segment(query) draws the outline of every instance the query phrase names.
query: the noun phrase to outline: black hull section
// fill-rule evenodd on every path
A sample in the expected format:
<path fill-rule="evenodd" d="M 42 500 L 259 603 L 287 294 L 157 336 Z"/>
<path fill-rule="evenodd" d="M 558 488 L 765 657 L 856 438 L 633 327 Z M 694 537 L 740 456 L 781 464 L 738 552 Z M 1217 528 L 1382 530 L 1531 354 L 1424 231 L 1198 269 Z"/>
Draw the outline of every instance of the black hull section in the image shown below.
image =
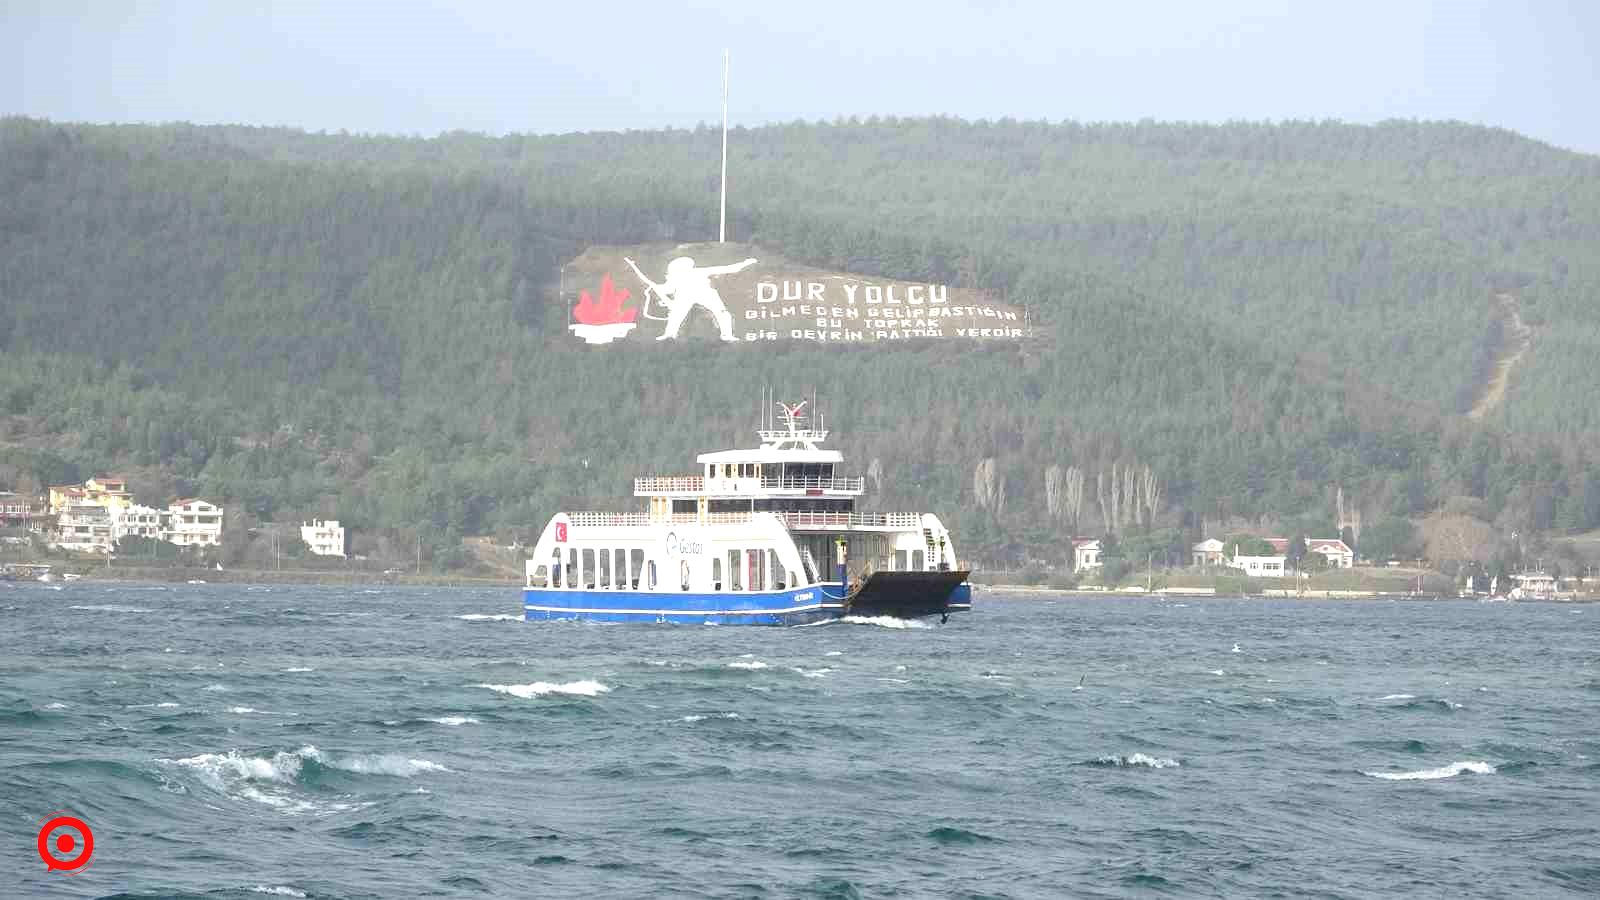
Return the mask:
<path fill-rule="evenodd" d="M 969 571 L 880 571 L 870 575 L 858 591 L 850 597 L 847 607 L 848 614 L 870 616 L 879 615 L 910 618 L 938 615 L 942 617 L 954 611 L 970 609 L 970 597 L 965 586 Z"/>

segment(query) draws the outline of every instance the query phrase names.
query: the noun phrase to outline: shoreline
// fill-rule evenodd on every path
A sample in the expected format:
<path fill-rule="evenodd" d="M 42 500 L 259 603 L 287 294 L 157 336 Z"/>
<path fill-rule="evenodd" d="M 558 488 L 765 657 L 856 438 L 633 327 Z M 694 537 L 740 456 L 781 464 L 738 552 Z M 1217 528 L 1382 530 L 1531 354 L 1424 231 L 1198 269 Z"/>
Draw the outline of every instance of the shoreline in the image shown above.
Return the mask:
<path fill-rule="evenodd" d="M 364 585 L 521 588 L 521 580 L 475 575 L 454 575 L 442 573 L 396 574 L 362 571 L 348 571 L 229 569 L 221 571 L 197 567 L 149 568 L 130 567 L 90 568 L 85 571 L 73 571 L 77 566 L 52 562 L 52 584 L 186 583 L 282 585 Z M 32 580 L 19 579 L 12 584 L 38 583 Z M 70 580 L 63 578 L 67 574 L 79 576 Z"/>
<path fill-rule="evenodd" d="M 1147 592 L 1141 588 L 1113 590 L 1109 589 L 1057 588 L 1026 585 L 1002 585 L 975 583 L 973 588 L 979 592 L 1024 595 L 1035 595 L 1029 599 L 1055 598 L 1084 599 L 1109 597 L 1123 600 L 1196 598 L 1203 599 L 1272 599 L 1381 601 L 1394 600 L 1412 602 L 1460 601 L 1496 602 L 1483 597 L 1460 597 L 1451 595 L 1402 592 L 1338 590 L 1296 592 L 1289 589 L 1272 589 L 1254 593 L 1222 593 L 1206 588 L 1165 588 Z M 1600 602 L 1600 596 L 1576 596 L 1541 600 L 1525 599 L 1514 603 L 1557 603 L 1581 605 Z"/>

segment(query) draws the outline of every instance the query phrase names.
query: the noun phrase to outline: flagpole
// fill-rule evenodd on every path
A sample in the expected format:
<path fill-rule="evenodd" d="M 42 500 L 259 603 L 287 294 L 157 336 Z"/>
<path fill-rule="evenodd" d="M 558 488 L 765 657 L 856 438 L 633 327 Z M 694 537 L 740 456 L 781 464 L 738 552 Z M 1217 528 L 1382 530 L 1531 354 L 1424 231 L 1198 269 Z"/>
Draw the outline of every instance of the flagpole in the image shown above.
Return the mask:
<path fill-rule="evenodd" d="M 724 70 L 722 108 L 723 117 L 722 130 L 721 196 L 721 206 L 719 226 L 719 243 L 726 243 L 726 198 L 727 176 L 728 83 L 729 65 L 729 51 L 725 48 L 724 55 Z"/>

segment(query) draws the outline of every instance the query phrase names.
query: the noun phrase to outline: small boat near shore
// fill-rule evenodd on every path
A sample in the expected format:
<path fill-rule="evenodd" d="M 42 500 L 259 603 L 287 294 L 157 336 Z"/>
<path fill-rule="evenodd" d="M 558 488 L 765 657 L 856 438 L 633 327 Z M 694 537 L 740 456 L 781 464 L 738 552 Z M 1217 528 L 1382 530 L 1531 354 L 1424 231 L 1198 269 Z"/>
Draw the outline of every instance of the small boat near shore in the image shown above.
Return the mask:
<path fill-rule="evenodd" d="M 524 618 L 713 624 L 797 625 L 851 616 L 940 617 L 972 608 L 969 572 L 959 565 L 950 532 L 935 514 L 912 512 L 862 513 L 854 505 L 865 492 L 865 478 L 838 474 L 842 453 L 822 447 L 829 432 L 807 426 L 803 404 L 779 404 L 784 427 L 758 428 L 759 447 L 700 454 L 700 474 L 635 478 L 634 495 L 648 500 L 644 512 L 560 512 L 549 521 L 525 564 Z"/>

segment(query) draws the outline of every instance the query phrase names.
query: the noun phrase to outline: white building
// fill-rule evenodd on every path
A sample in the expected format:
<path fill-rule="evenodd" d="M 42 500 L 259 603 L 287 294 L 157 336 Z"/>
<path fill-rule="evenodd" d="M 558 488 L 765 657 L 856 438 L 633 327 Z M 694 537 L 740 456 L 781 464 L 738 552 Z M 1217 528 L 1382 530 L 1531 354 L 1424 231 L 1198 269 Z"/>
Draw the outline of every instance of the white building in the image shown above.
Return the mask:
<path fill-rule="evenodd" d="M 1214 537 L 1191 546 L 1192 564 L 1197 567 L 1224 565 L 1224 542 Z"/>
<path fill-rule="evenodd" d="M 126 537 L 135 536 L 157 540 L 161 539 L 163 521 L 168 515 L 167 511 L 139 505 L 131 505 L 124 507 L 113 507 L 109 509 L 113 541 L 119 541 Z"/>
<path fill-rule="evenodd" d="M 177 501 L 169 506 L 166 512 L 161 539 L 179 546 L 215 546 L 220 545 L 224 509 L 201 499 L 191 498 Z"/>
<path fill-rule="evenodd" d="M 1281 555 L 1267 556 L 1242 556 L 1236 555 L 1229 560 L 1227 565 L 1232 568 L 1242 570 L 1247 576 L 1264 577 L 1284 577 L 1286 573 L 1286 556 Z"/>
<path fill-rule="evenodd" d="M 1326 559 L 1329 568 L 1349 568 L 1353 566 L 1354 555 L 1352 549 L 1340 539 L 1307 539 L 1307 552 L 1318 553 Z"/>
<path fill-rule="evenodd" d="M 63 508 L 58 516 L 54 542 L 56 546 L 69 550 L 100 553 L 110 553 L 113 547 L 112 524 L 109 512 L 105 507 L 91 504 L 71 504 Z"/>
<path fill-rule="evenodd" d="M 314 520 L 301 526 L 301 537 L 312 553 L 321 556 L 337 556 L 342 558 L 346 557 L 346 532 L 337 520 Z"/>
<path fill-rule="evenodd" d="M 1101 554 L 1102 550 L 1101 542 L 1096 539 L 1073 540 L 1073 572 L 1078 573 L 1102 566 Z"/>

